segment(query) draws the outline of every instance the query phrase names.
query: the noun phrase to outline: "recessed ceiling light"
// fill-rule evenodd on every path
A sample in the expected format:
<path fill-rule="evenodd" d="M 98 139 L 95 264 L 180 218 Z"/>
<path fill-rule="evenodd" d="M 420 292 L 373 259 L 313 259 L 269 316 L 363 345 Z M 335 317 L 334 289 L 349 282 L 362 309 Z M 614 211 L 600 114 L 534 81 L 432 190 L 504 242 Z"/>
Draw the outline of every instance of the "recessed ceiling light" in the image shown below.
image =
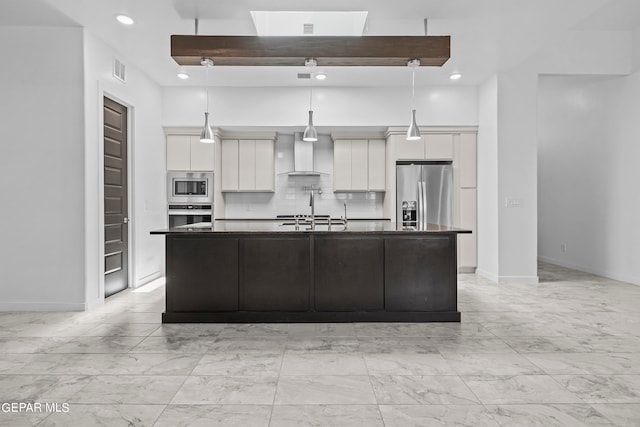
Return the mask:
<path fill-rule="evenodd" d="M 183 80 L 189 79 L 189 74 L 188 74 L 185 72 L 179 72 L 178 74 L 177 72 L 177 77 Z"/>
<path fill-rule="evenodd" d="M 328 76 L 324 73 L 320 72 L 315 75 L 315 79 L 320 80 L 325 80 L 327 77 Z"/>
<path fill-rule="evenodd" d="M 122 14 L 120 14 L 116 16 L 117 21 L 124 25 L 132 25 L 134 24 L 134 20 L 130 17 L 126 15 Z"/>
<path fill-rule="evenodd" d="M 448 77 L 452 80 L 459 80 L 462 76 L 462 74 L 460 73 L 453 73 Z"/>

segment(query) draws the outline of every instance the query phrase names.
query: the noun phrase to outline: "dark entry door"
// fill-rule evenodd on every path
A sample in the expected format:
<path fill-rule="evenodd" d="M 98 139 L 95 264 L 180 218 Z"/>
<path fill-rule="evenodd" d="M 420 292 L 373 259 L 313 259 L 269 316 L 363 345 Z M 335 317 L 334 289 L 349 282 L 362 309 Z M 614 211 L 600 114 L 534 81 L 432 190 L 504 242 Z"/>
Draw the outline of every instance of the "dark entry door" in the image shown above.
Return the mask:
<path fill-rule="evenodd" d="M 105 97 L 104 103 L 104 184 L 105 262 L 105 296 L 107 297 L 128 288 L 128 231 L 127 174 L 127 108 Z"/>

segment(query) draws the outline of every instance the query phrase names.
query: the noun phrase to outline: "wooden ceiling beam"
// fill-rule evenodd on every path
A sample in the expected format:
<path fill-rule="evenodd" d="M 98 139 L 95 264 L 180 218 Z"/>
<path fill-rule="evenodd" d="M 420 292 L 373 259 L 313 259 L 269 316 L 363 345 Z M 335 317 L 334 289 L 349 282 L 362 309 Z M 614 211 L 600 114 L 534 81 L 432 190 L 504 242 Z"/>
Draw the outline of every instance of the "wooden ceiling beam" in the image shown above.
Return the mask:
<path fill-rule="evenodd" d="M 211 58 L 216 66 L 305 66 L 305 58 L 315 58 L 319 66 L 407 66 L 407 61 L 418 58 L 423 66 L 441 66 L 450 58 L 450 36 L 277 36 L 215 36 L 171 35 L 171 56 L 180 65 L 200 65 L 201 58 Z"/>

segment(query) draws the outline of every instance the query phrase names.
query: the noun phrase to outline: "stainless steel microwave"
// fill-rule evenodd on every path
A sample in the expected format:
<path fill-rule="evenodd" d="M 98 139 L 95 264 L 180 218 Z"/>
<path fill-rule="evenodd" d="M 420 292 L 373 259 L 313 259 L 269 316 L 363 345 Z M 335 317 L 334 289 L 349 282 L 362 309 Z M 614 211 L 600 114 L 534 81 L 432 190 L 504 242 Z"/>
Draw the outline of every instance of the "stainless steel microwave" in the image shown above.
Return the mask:
<path fill-rule="evenodd" d="M 213 204 L 213 186 L 214 174 L 211 172 L 191 172 L 186 171 L 182 172 L 171 172 L 167 173 L 168 203 L 172 204 L 177 203 L 202 204 Z"/>

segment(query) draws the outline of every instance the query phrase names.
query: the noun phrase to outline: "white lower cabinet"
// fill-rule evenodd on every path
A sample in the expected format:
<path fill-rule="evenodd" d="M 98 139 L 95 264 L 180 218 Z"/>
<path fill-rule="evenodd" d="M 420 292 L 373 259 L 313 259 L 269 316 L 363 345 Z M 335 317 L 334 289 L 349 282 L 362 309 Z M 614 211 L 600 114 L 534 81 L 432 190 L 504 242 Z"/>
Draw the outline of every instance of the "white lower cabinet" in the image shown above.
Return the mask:
<path fill-rule="evenodd" d="M 461 268 L 475 268 L 477 264 L 477 227 L 476 223 L 477 213 L 477 190 L 474 188 L 461 188 L 459 191 L 459 220 L 458 227 L 471 230 L 473 234 L 458 234 L 458 266 Z"/>
<path fill-rule="evenodd" d="M 223 192 L 274 192 L 275 173 L 274 140 L 243 140 L 223 140 L 221 147 L 221 187 Z"/>

